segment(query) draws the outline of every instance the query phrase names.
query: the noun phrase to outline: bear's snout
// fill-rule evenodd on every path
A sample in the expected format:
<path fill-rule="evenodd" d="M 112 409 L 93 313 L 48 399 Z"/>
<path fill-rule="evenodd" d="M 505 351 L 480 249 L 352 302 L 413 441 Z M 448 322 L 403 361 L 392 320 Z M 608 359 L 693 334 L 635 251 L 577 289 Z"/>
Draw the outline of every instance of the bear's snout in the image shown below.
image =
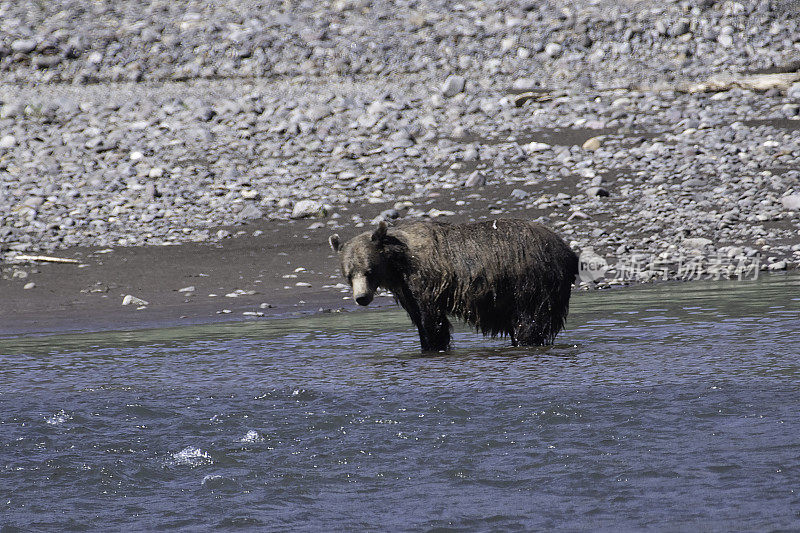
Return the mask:
<path fill-rule="evenodd" d="M 363 295 L 356 296 L 355 299 L 356 303 L 362 306 L 368 306 L 371 302 L 373 300 L 373 296 L 370 294 L 361 294 Z"/>
<path fill-rule="evenodd" d="M 370 287 L 365 275 L 358 275 L 353 277 L 352 282 L 353 292 L 353 296 L 356 303 L 362 306 L 367 306 L 373 300 L 374 292 Z"/>

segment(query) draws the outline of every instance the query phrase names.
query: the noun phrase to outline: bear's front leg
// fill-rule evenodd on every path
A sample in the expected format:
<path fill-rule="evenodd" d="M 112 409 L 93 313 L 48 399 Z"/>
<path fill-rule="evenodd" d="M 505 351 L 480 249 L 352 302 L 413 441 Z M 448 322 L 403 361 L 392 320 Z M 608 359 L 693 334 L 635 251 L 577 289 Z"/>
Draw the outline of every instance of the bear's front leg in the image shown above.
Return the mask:
<path fill-rule="evenodd" d="M 417 325 L 420 337 L 422 351 L 434 351 L 436 352 L 448 350 L 450 346 L 450 338 L 451 325 L 445 315 L 422 315 L 420 323 Z"/>
<path fill-rule="evenodd" d="M 446 316 L 434 308 L 425 310 L 424 301 L 422 306 L 407 287 L 395 292 L 398 302 L 408 313 L 412 321 L 417 328 L 419 333 L 421 348 L 423 352 L 435 352 L 447 350 L 450 345 L 450 337 L 451 325 Z"/>

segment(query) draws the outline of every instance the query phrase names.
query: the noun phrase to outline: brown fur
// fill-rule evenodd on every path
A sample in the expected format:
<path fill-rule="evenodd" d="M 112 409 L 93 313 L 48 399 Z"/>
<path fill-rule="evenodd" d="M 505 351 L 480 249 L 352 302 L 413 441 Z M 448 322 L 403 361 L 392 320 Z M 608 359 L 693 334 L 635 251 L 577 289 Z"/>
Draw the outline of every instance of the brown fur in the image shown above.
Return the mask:
<path fill-rule="evenodd" d="M 382 223 L 375 231 L 362 233 L 343 245 L 339 243 L 338 236 L 331 236 L 331 246 L 341 253 L 342 272 L 351 284 L 356 280 L 360 293 L 355 299 L 363 305 L 369 304 L 377 287 L 390 290 L 418 328 L 423 350 L 441 350 L 449 347 L 451 327 L 446 315 L 452 315 L 474 326 L 485 335 L 510 335 L 513 344 L 533 345 L 550 344 L 563 327 L 568 311 L 570 291 L 578 269 L 578 257 L 555 233 L 541 225 L 522 220 L 498 219 L 470 224 L 450 224 L 434 222 L 410 222 L 389 229 Z"/>

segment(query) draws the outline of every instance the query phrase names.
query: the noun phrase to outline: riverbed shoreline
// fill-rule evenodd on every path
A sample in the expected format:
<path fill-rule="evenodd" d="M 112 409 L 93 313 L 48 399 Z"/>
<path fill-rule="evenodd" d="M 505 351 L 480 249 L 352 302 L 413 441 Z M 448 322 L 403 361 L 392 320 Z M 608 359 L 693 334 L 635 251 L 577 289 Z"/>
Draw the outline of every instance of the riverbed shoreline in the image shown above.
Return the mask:
<path fill-rule="evenodd" d="M 129 331 L 231 322 L 300 317 L 323 313 L 355 312 L 396 307 L 390 293 L 381 292 L 368 309 L 354 304 L 339 272 L 338 259 L 328 246 L 327 240 L 332 231 L 327 227 L 308 229 L 310 220 L 253 223 L 230 229 L 232 236 L 220 243 L 108 248 L 87 247 L 59 250 L 48 256 L 76 261 L 72 263 L 41 261 L 4 265 L 0 283 L 4 304 L 0 310 L 0 338 L 112 331 Z M 652 275 L 646 284 L 641 278 L 615 282 L 611 274 L 592 281 L 577 280 L 573 295 L 584 290 L 633 288 L 653 283 L 692 283 L 679 278 L 680 272 Z M 366 229 L 368 225 L 337 230 L 344 239 Z M 463 213 L 442 217 L 454 221 L 465 221 L 477 218 Z M 744 281 L 770 273 L 751 271 L 743 274 Z M 452 204 L 452 197 L 432 204 L 443 210 Z M 711 280 L 715 274 L 701 272 L 692 279 Z M 525 218 L 525 212 L 512 212 L 511 216 Z"/>

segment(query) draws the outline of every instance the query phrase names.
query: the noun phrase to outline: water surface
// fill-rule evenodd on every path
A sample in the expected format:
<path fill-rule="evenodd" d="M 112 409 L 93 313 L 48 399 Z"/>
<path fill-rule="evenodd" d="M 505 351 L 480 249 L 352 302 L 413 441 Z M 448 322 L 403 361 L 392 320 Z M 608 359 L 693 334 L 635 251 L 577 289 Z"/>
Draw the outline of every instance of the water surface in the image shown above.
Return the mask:
<path fill-rule="evenodd" d="M 676 284 L 575 295 L 568 327 L 554 347 L 521 349 L 460 329 L 454 336 L 456 350 L 440 357 L 419 357 L 417 336 L 402 312 L 369 312 L 163 330 L 9 339 L 0 341 L 0 525 L 27 530 L 277 529 L 314 530 L 479 530 L 582 529 L 759 530 L 800 528 L 800 369 L 797 338 L 800 331 L 800 276 L 771 276 L 758 281 Z"/>

